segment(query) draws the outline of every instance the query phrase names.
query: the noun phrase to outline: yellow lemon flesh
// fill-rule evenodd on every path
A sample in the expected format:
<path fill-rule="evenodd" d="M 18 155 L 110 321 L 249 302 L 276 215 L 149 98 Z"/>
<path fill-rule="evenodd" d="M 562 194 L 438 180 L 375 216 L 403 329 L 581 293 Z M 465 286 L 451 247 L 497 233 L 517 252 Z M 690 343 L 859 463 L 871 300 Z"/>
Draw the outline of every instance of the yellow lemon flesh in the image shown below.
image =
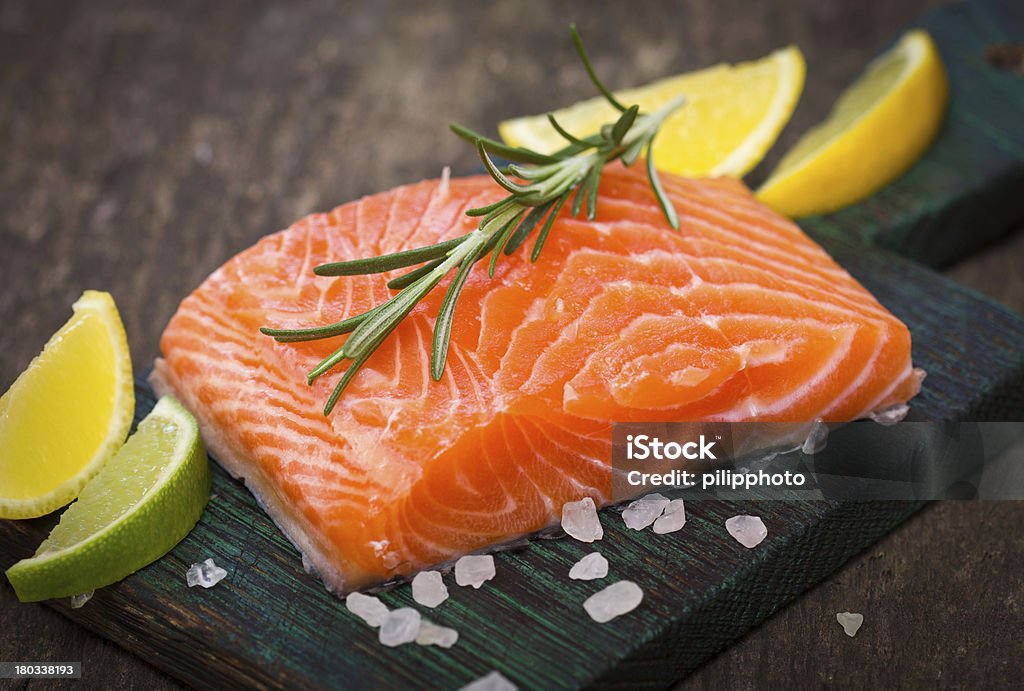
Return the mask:
<path fill-rule="evenodd" d="M 134 409 L 134 394 L 131 362 L 125 332 L 113 298 L 105 292 L 87 291 L 73 305 L 73 317 L 58 330 L 0 400 L 0 518 L 30 518 L 47 514 L 75 499 L 85 485 L 122 445 L 130 430 Z"/>
<path fill-rule="evenodd" d="M 639 103 L 641 112 L 651 112 L 680 95 L 685 95 L 687 101 L 663 123 L 654 141 L 653 159 L 660 170 L 687 176 L 742 176 L 760 161 L 790 118 L 803 87 L 805 72 L 804 58 L 798 48 L 790 46 L 759 60 L 735 65 L 722 64 L 698 71 L 667 78 L 636 88 L 614 92 L 619 101 L 627 106 Z M 551 126 L 545 114 L 507 120 L 499 125 L 500 136 L 510 145 L 526 147 L 544 153 L 552 153 L 568 144 Z M 602 125 L 614 122 L 620 114 L 604 99 L 599 97 L 553 112 L 554 116 L 565 129 L 579 137 L 597 133 Z"/>
<path fill-rule="evenodd" d="M 911 30 L 891 49 L 869 64 L 864 73 L 841 96 L 827 119 L 804 135 L 757 192 L 758 199 L 791 218 L 829 213 L 867 197 L 905 172 L 924 153 L 939 131 L 948 100 L 949 86 L 942 61 L 930 36 L 924 30 Z"/>

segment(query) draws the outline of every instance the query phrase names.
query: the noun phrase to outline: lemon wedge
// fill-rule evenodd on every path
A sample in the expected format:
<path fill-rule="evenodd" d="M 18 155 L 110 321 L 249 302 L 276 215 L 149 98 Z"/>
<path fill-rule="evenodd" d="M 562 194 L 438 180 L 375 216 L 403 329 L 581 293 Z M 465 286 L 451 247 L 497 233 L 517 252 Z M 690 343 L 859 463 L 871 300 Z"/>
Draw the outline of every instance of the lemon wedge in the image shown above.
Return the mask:
<path fill-rule="evenodd" d="M 869 64 L 864 73 L 841 96 L 826 120 L 805 134 L 785 156 L 757 193 L 759 199 L 779 212 L 792 217 L 829 213 L 867 197 L 905 172 L 924 153 L 939 131 L 948 100 L 949 86 L 942 61 L 930 36 L 924 30 L 913 30 L 905 34 L 895 46 Z"/>
<path fill-rule="evenodd" d="M 641 87 L 615 92 L 615 96 L 625 105 L 639 104 L 641 112 L 651 112 L 682 94 L 687 102 L 664 122 L 654 142 L 653 159 L 660 170 L 687 176 L 742 176 L 760 161 L 790 118 L 803 87 L 805 72 L 804 58 L 798 48 L 790 46 L 759 60 L 734 65 L 722 64 L 702 70 L 663 79 Z M 526 147 L 544 153 L 553 153 L 567 144 L 549 123 L 546 114 L 512 119 L 499 124 L 499 134 L 509 145 Z M 619 114 L 605 99 L 598 97 L 556 111 L 552 114 L 564 128 L 576 136 L 586 136 L 599 131 L 602 125 L 615 121 Z"/>
<path fill-rule="evenodd" d="M 44 515 L 72 501 L 109 458 L 121 447 L 130 430 L 134 409 L 134 394 L 131 362 L 125 332 L 113 298 L 105 292 L 87 291 L 73 304 L 73 316 L 57 331 L 0 400 L 0 518 L 29 518 Z"/>
<path fill-rule="evenodd" d="M 138 429 L 81 492 L 79 499 L 64 512 L 60 521 L 34 555 L 15 564 L 5 573 L 21 601 L 35 601 L 84 593 L 114 583 L 166 554 L 195 527 L 208 501 L 211 483 L 207 458 L 194 417 L 172 397 L 164 397 L 140 424 Z"/>

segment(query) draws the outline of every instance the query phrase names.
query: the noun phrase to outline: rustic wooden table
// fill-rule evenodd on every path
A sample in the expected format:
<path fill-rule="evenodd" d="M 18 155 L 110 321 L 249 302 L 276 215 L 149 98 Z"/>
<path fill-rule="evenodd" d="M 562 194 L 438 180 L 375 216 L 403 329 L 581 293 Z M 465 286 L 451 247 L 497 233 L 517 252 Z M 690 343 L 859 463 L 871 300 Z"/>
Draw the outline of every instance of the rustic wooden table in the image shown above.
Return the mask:
<path fill-rule="evenodd" d="M 1 0 L 0 5 L 0 219 L 0 387 L 6 388 L 68 314 L 70 304 L 85 287 L 110 290 L 121 307 L 137 368 L 146 367 L 156 353 L 159 334 L 181 298 L 230 255 L 306 213 L 439 172 L 444 164 L 465 172 L 476 166 L 473 152 L 445 130 L 451 119 L 485 130 L 504 117 L 547 109 L 591 94 L 573 58 L 565 24 L 576 20 L 603 76 L 615 87 L 722 61 L 756 58 L 785 43 L 799 43 L 810 64 L 805 95 L 777 150 L 822 116 L 858 68 L 931 2 L 864 3 L 853 0 L 791 0 L 786 2 L 572 3 L 384 3 L 156 2 Z M 991 688 L 1018 683 L 1024 647 L 1018 633 L 1024 602 L 1024 506 L 1008 502 L 934 504 L 685 680 L 682 688 L 949 686 Z M 40 605 L 19 605 L 6 583 L 0 585 L 0 660 L 82 660 L 90 688 L 177 688 L 177 682 Z M 1024 310 L 1024 234 L 1017 232 L 998 246 L 951 269 L 950 274 L 1018 310 Z M 865 613 L 865 626 L 854 640 L 840 633 L 833 614 L 846 609 Z M 50 688 L 53 683 L 32 680 L 21 688 Z"/>

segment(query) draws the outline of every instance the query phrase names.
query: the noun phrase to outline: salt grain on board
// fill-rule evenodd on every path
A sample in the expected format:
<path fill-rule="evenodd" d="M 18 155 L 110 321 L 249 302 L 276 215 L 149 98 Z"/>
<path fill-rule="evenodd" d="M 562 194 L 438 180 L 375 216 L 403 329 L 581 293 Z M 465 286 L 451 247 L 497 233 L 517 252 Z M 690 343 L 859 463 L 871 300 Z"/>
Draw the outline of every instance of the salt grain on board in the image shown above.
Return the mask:
<path fill-rule="evenodd" d="M 455 565 L 455 575 L 456 583 L 460 586 L 471 586 L 478 589 L 483 583 L 492 579 L 495 575 L 495 567 L 493 555 L 468 555 L 460 558 Z"/>
<path fill-rule="evenodd" d="M 564 531 L 570 536 L 579 541 L 589 543 L 602 539 L 603 535 L 603 529 L 597 514 L 596 506 L 592 498 L 588 497 L 578 501 L 563 504 L 561 525 Z"/>
<path fill-rule="evenodd" d="M 402 607 L 388 613 L 380 627 L 379 634 L 379 641 L 383 646 L 394 647 L 415 641 L 418 636 L 421 624 L 420 614 L 412 608 Z"/>
<path fill-rule="evenodd" d="M 842 627 L 847 636 L 854 637 L 862 626 L 864 618 L 862 614 L 858 613 L 841 612 L 836 614 L 836 618 Z"/>
<path fill-rule="evenodd" d="M 760 517 L 747 515 L 739 515 L 726 520 L 726 528 L 730 535 L 746 548 L 751 549 L 760 544 L 767 536 L 767 528 Z"/>
<path fill-rule="evenodd" d="M 869 418 L 873 421 L 884 426 L 892 426 L 903 420 L 909 412 L 910 408 L 908 404 L 901 404 L 869 413 Z"/>
<path fill-rule="evenodd" d="M 813 455 L 821 452 L 826 448 L 829 431 L 828 425 L 821 420 L 816 420 L 801 447 L 801 452 L 805 455 Z"/>
<path fill-rule="evenodd" d="M 608 573 L 608 560 L 598 552 L 594 552 L 585 556 L 570 569 L 569 573 L 569 577 L 574 580 L 593 580 L 605 577 Z"/>
<path fill-rule="evenodd" d="M 69 604 L 72 609 L 77 609 L 82 607 L 87 601 L 91 599 L 94 594 L 94 590 L 90 590 L 87 592 L 71 596 Z"/>
<path fill-rule="evenodd" d="M 227 571 L 216 565 L 213 559 L 206 559 L 205 562 L 192 564 L 186 574 L 186 581 L 189 587 L 193 587 L 199 585 L 205 588 L 211 588 L 222 580 L 227 576 Z"/>
<path fill-rule="evenodd" d="M 642 602 L 643 592 L 637 584 L 631 581 L 623 580 L 610 585 L 587 599 L 584 603 L 584 609 L 593 620 L 600 623 L 604 623 L 633 610 Z"/>
<path fill-rule="evenodd" d="M 413 578 L 411 586 L 413 599 L 419 604 L 431 608 L 437 607 L 449 597 L 447 588 L 443 582 L 441 573 L 436 571 L 424 571 L 419 573 Z"/>
<path fill-rule="evenodd" d="M 622 513 L 623 519 L 628 528 L 639 531 L 651 525 L 661 516 L 664 509 L 669 503 L 669 499 L 660 494 L 656 493 L 645 496 L 632 502 Z"/>
<path fill-rule="evenodd" d="M 518 687 L 502 675 L 497 671 L 493 671 L 488 674 L 479 678 L 463 687 L 458 691 L 517 691 Z"/>
<path fill-rule="evenodd" d="M 352 613 L 363 619 L 365 623 L 374 628 L 381 626 L 389 612 L 388 607 L 376 597 L 356 592 L 348 594 L 345 601 L 347 609 Z"/>
<path fill-rule="evenodd" d="M 665 534 L 675 532 L 683 528 L 686 522 L 686 516 L 684 503 L 683 499 L 674 499 L 666 506 L 663 514 L 654 522 L 652 530 L 657 534 Z"/>
<path fill-rule="evenodd" d="M 417 644 L 423 646 L 433 645 L 445 648 L 451 648 L 457 641 L 459 636 L 458 632 L 454 629 L 437 625 L 425 620 L 421 620 L 420 627 L 416 640 Z"/>

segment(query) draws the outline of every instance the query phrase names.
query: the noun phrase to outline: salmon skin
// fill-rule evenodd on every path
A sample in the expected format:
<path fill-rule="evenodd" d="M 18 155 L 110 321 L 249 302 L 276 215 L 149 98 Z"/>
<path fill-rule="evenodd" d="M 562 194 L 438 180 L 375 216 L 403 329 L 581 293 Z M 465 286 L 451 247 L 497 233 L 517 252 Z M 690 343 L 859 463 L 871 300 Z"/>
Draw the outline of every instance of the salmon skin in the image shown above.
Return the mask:
<path fill-rule="evenodd" d="M 258 333 L 259 327 L 298 328 L 331 323 L 367 310 L 388 298 L 390 274 L 336 278 L 314 276 L 313 266 L 431 244 L 474 229 L 464 211 L 496 201 L 505 194 L 488 176 L 426 181 L 377 194 L 304 219 L 233 257 L 184 300 L 163 334 L 152 382 L 159 393 L 173 393 L 197 415 L 207 446 L 222 465 L 246 484 L 332 592 L 343 593 L 420 570 L 555 525 L 565 502 L 588 496 L 605 505 L 611 494 L 611 426 L 613 421 L 847 421 L 908 400 L 920 389 L 920 374 L 911 367 L 909 330 L 792 223 L 759 204 L 741 183 L 730 179 L 693 180 L 663 175 L 663 183 L 680 217 L 680 231 L 670 229 L 642 173 L 611 164 L 602 177 L 596 220 L 583 221 L 562 213 L 535 265 L 525 247 L 498 262 L 495 278 L 488 278 L 485 261 L 473 269 L 457 308 L 446 372 L 438 383 L 428 374 L 432 328 L 444 291 L 442 286 L 414 309 L 356 376 L 329 417 L 321 412 L 340 371 L 306 385 L 304 376 L 346 337 L 284 345 Z"/>

